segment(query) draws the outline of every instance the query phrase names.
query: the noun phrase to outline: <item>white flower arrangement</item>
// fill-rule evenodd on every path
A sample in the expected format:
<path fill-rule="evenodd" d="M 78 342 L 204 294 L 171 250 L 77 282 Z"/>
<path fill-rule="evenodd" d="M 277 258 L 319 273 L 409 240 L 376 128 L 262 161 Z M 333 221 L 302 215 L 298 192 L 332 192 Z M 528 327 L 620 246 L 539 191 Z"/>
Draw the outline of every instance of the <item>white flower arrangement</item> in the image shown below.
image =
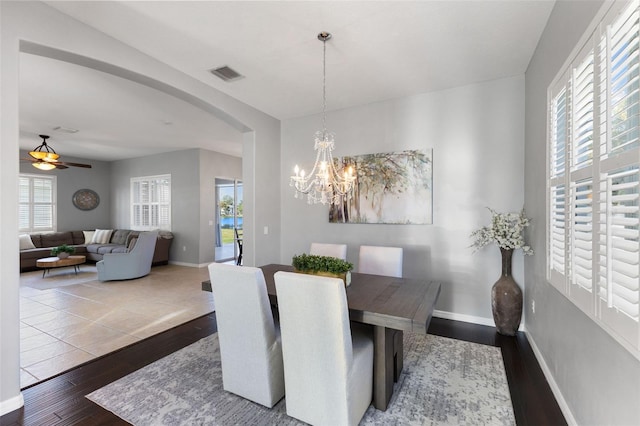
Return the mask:
<path fill-rule="evenodd" d="M 492 243 L 496 243 L 500 248 L 509 250 L 522 249 L 525 255 L 533 255 L 533 249 L 525 243 L 523 231 L 530 224 L 530 220 L 526 217 L 524 209 L 519 213 L 499 213 L 492 209 L 488 208 L 492 215 L 491 225 L 483 227 L 473 232 L 471 236 L 474 240 L 472 246 L 476 251 Z"/>

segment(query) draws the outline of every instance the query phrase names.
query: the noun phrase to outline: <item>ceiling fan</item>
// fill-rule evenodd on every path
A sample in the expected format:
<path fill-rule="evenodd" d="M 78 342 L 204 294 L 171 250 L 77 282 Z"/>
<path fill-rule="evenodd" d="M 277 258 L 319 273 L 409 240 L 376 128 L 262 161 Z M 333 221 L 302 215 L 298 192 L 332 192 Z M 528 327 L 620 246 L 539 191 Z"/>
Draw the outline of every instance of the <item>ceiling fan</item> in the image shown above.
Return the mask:
<path fill-rule="evenodd" d="M 43 140 L 42 144 L 30 151 L 29 154 L 32 158 L 25 158 L 22 160 L 31 161 L 33 166 L 41 170 L 51 170 L 55 168 L 60 169 L 65 169 L 70 166 L 77 167 L 89 168 L 93 167 L 89 164 L 66 162 L 58 161 L 60 156 L 48 145 L 46 141 L 49 137 L 48 135 L 39 135 Z"/>

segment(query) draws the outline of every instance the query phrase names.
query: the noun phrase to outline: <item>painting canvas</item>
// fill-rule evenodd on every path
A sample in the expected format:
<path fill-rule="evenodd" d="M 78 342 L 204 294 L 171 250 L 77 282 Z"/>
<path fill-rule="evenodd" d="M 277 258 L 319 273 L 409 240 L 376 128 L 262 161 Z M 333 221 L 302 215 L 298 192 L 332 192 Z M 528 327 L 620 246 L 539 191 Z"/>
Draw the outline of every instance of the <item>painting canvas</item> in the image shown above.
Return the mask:
<path fill-rule="evenodd" d="M 415 224 L 432 224 L 432 150 L 407 150 L 399 152 L 368 154 L 337 159 L 341 166 L 353 165 L 356 171 L 356 179 L 352 198 L 337 205 L 332 205 L 329 214 L 329 221 L 335 223 Z"/>

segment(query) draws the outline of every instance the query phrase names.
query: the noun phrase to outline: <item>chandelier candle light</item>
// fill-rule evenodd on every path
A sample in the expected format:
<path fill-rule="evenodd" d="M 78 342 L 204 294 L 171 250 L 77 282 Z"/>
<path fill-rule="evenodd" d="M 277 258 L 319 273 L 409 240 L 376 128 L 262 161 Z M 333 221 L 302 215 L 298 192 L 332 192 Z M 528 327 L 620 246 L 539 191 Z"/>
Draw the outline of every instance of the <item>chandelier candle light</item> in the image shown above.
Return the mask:
<path fill-rule="evenodd" d="M 302 194 L 306 194 L 308 203 L 339 204 L 343 201 L 351 198 L 355 177 L 354 171 L 352 166 L 340 171 L 336 168 L 332 154 L 335 147 L 334 134 L 328 131 L 326 127 L 326 43 L 331 37 L 331 33 L 321 32 L 318 36 L 319 40 L 323 42 L 323 95 L 322 130 L 315 133 L 315 140 L 314 149 L 317 153 L 313 168 L 308 175 L 296 165 L 294 169 L 295 175 L 291 176 L 290 183 L 295 189 L 295 197 L 298 198 Z"/>

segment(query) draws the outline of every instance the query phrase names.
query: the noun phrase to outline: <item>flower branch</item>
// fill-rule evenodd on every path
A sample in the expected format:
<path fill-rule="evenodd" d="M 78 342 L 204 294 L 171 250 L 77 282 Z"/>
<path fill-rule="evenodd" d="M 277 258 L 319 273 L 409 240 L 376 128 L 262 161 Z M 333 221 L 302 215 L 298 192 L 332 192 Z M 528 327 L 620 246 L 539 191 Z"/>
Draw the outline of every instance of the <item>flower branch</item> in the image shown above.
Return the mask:
<path fill-rule="evenodd" d="M 499 213 L 489 207 L 488 209 L 492 214 L 491 225 L 483 227 L 473 232 L 471 236 L 474 240 L 471 246 L 474 248 L 474 252 L 492 243 L 497 244 L 499 248 L 509 250 L 522 249 L 525 255 L 533 255 L 533 249 L 525 243 L 524 236 L 524 228 L 528 227 L 530 223 L 530 219 L 526 217 L 524 209 L 519 213 Z"/>

